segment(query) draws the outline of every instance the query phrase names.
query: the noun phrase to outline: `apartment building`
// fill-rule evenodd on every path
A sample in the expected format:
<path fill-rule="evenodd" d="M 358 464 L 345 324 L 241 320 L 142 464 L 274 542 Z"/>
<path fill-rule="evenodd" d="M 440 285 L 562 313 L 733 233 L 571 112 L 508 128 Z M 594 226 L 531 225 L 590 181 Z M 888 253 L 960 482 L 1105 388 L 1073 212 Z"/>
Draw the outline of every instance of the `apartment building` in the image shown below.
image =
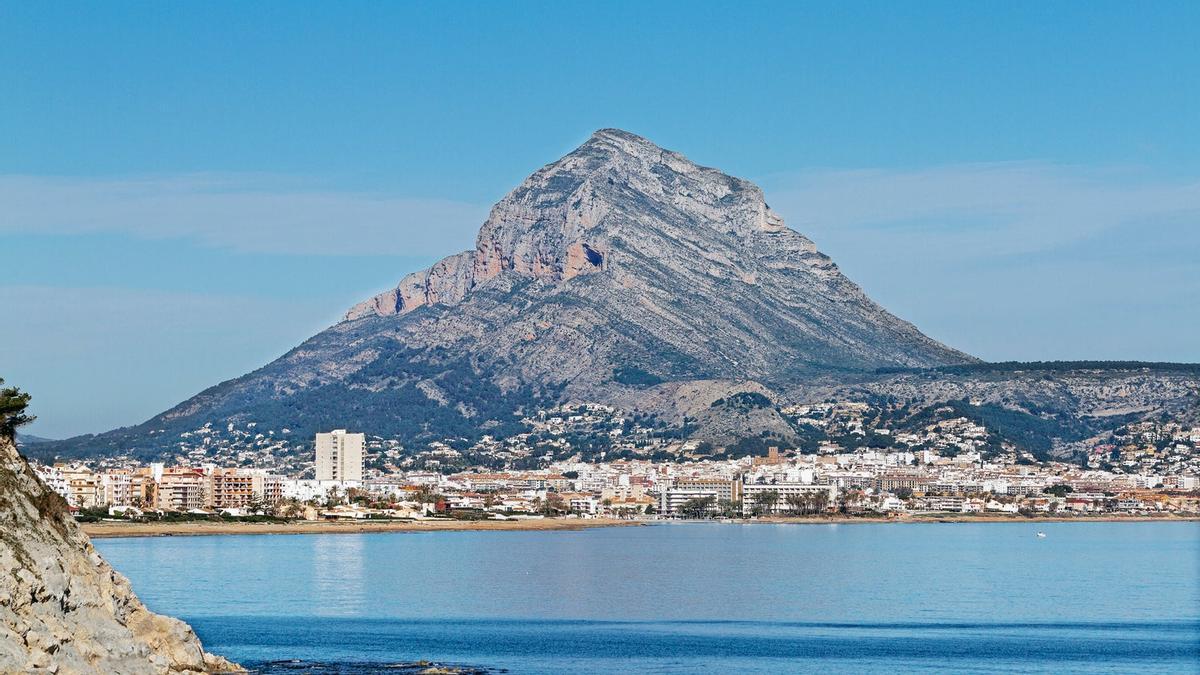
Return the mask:
<path fill-rule="evenodd" d="M 36 472 L 45 484 L 52 490 L 71 503 L 69 485 L 67 480 L 59 467 L 40 464 L 33 465 Z"/>
<path fill-rule="evenodd" d="M 361 433 L 349 433 L 342 428 L 331 432 L 316 434 L 316 481 L 361 481 L 363 477 L 363 464 L 365 435 Z"/>
<path fill-rule="evenodd" d="M 104 490 L 99 476 L 85 467 L 77 465 L 66 466 L 57 465 L 67 485 L 68 499 L 69 504 L 77 508 L 93 508 L 104 505 Z"/>
<path fill-rule="evenodd" d="M 283 498 L 283 489 L 285 478 L 279 475 L 268 474 L 264 471 L 255 471 L 252 477 L 253 481 L 252 488 L 254 493 L 264 505 L 271 506 L 278 504 Z"/>
<path fill-rule="evenodd" d="M 900 489 L 906 489 L 918 492 L 924 491 L 932 479 L 924 473 L 910 472 L 892 472 L 877 477 L 875 488 L 880 491 L 894 493 Z"/>
<path fill-rule="evenodd" d="M 955 513 L 978 512 L 982 511 L 986 508 L 986 504 L 982 499 L 959 496 L 927 496 L 916 501 L 917 509 L 938 512 L 951 512 Z"/>
<path fill-rule="evenodd" d="M 672 515 L 679 513 L 684 504 L 693 499 L 713 498 L 710 512 L 716 513 L 720 502 L 736 502 L 742 499 L 742 483 L 740 479 L 729 480 L 703 477 L 682 477 L 674 480 L 673 486 L 660 493 L 659 506 L 661 513 Z"/>
<path fill-rule="evenodd" d="M 156 498 L 156 507 L 163 510 L 174 511 L 184 511 L 204 509 L 208 499 L 208 480 L 203 471 L 198 469 L 179 467 L 161 468 Z"/>
<path fill-rule="evenodd" d="M 738 478 L 730 480 L 715 478 L 682 477 L 674 480 L 672 488 L 681 490 L 700 491 L 710 491 L 720 500 L 725 500 L 734 502 L 742 500 L 742 481 Z"/>
<path fill-rule="evenodd" d="M 715 514 L 718 508 L 718 499 L 714 491 L 703 489 L 687 489 L 671 488 L 661 492 L 659 508 L 663 514 L 676 515 L 682 512 L 684 504 L 693 499 L 699 499 L 712 498 L 712 503 L 708 511 Z"/>
<path fill-rule="evenodd" d="M 235 468 L 218 468 L 212 470 L 206 483 L 206 505 L 210 508 L 216 510 L 242 509 L 250 505 L 256 498 L 254 487 L 254 476 Z"/>
<path fill-rule="evenodd" d="M 133 505 L 133 486 L 132 473 L 127 470 L 110 470 L 101 475 L 101 481 L 104 497 L 104 503 L 109 505 L 124 506 Z"/>
<path fill-rule="evenodd" d="M 830 506 L 835 504 L 837 496 L 837 486 L 831 485 L 775 482 L 777 483 L 747 483 L 742 486 L 742 504 L 743 514 L 748 516 L 753 514 L 755 508 L 759 506 L 760 500 L 759 495 L 766 492 L 774 492 L 778 498 L 771 507 L 770 514 L 784 514 L 792 508 L 788 501 L 788 497 L 796 495 L 823 494 L 826 498 L 825 505 Z"/>
<path fill-rule="evenodd" d="M 951 496 L 966 495 L 974 495 L 986 492 L 982 484 L 954 481 L 936 481 L 928 484 L 927 489 L 928 492 Z"/>
<path fill-rule="evenodd" d="M 110 469 L 101 475 L 101 483 L 103 490 L 103 504 L 115 506 L 148 506 L 153 504 L 157 486 L 152 477 L 148 472 L 142 470 L 120 469 Z"/>

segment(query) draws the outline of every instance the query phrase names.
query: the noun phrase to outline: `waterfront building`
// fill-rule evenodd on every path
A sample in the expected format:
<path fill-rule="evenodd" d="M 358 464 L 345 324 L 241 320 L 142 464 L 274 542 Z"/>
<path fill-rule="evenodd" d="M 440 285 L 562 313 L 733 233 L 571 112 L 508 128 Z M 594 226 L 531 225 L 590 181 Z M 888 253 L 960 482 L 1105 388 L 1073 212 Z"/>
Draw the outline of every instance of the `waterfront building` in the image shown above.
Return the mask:
<path fill-rule="evenodd" d="M 682 477 L 675 480 L 672 487 L 674 489 L 692 491 L 705 491 L 710 492 L 719 500 L 724 500 L 735 502 L 742 500 L 742 481 L 738 479 L 729 480 L 725 479 L 696 477 Z"/>
<path fill-rule="evenodd" d="M 740 479 L 730 480 L 706 477 L 681 477 L 674 480 L 672 486 L 660 492 L 659 508 L 662 513 L 670 515 L 679 514 L 684 504 L 691 500 L 710 498 L 712 503 L 708 510 L 714 514 L 718 512 L 720 504 L 724 502 L 735 503 L 742 499 L 742 483 Z"/>
<path fill-rule="evenodd" d="M 920 510 L 936 512 L 952 512 L 959 513 L 963 512 L 980 511 L 985 507 L 984 503 L 961 496 L 927 496 L 916 501 Z"/>
<path fill-rule="evenodd" d="M 582 493 L 565 493 L 561 495 L 572 513 L 595 515 L 598 511 L 602 502 L 593 495 Z"/>
<path fill-rule="evenodd" d="M 283 487 L 285 479 L 283 476 L 271 474 L 261 470 L 252 470 L 252 489 L 256 497 L 266 506 L 273 506 L 281 502 L 283 498 Z"/>
<path fill-rule="evenodd" d="M 131 506 L 138 497 L 135 493 L 133 471 L 126 469 L 107 470 L 101 477 L 101 482 L 104 496 L 103 503 L 112 506 Z"/>
<path fill-rule="evenodd" d="M 142 469 L 109 469 L 100 475 L 102 494 L 102 505 L 125 507 L 131 506 L 144 507 L 153 504 L 157 486 L 149 472 Z"/>
<path fill-rule="evenodd" d="M 363 455 L 365 435 L 361 433 L 349 433 L 342 428 L 331 432 L 316 434 L 316 481 L 363 481 Z"/>
<path fill-rule="evenodd" d="M 80 465 L 58 466 L 67 484 L 67 491 L 69 495 L 69 504 L 77 508 L 93 508 L 103 505 L 104 491 L 99 476 L 89 469 Z"/>
<path fill-rule="evenodd" d="M 747 483 L 742 486 L 742 505 L 743 515 L 749 516 L 753 514 L 760 501 L 759 495 L 768 492 L 773 492 L 777 495 L 777 499 L 766 515 L 775 515 L 784 514 L 793 508 L 789 502 L 787 497 L 799 495 L 824 495 L 826 507 L 831 507 L 836 503 L 837 493 L 836 485 L 826 485 L 797 483 L 778 482 L 774 483 Z"/>
<path fill-rule="evenodd" d="M 206 485 L 208 492 L 206 502 L 209 508 L 220 511 L 245 508 L 255 501 L 254 476 L 235 468 L 216 468 L 211 471 Z"/>
<path fill-rule="evenodd" d="M 287 479 L 281 482 L 280 488 L 281 498 L 293 498 L 303 502 L 313 500 L 319 501 L 329 498 L 331 494 L 344 496 L 347 490 L 360 488 L 364 485 L 361 481 L 309 480 Z"/>
<path fill-rule="evenodd" d="M 718 507 L 718 500 L 716 492 L 710 489 L 687 489 L 671 488 L 663 491 L 660 497 L 660 510 L 663 514 L 672 515 L 677 515 L 681 513 L 684 505 L 690 500 L 710 498 L 712 502 L 708 509 L 709 513 L 716 514 Z"/>
<path fill-rule="evenodd" d="M 156 507 L 163 510 L 181 512 L 195 510 L 201 510 L 205 507 L 208 496 L 208 480 L 204 472 L 198 469 L 183 467 L 164 467 L 159 474 L 156 501 Z"/>

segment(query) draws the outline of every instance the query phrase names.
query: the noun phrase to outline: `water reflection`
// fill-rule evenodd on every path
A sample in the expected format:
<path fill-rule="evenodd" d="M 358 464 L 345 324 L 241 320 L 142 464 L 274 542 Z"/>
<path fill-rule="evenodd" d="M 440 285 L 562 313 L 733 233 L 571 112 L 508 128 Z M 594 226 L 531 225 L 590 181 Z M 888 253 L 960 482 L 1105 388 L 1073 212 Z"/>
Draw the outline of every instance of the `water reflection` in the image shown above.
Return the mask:
<path fill-rule="evenodd" d="M 629 620 L 885 621 L 1023 621 L 1200 619 L 1200 523 L 1069 523 L 1044 525 L 1052 537 L 1038 541 L 1024 524 L 858 525 L 840 527 L 765 525 L 676 525 L 567 532 L 471 532 L 170 538 L 154 540 L 98 540 L 97 547 L 160 612 L 188 616 L 314 616 L 410 619 L 493 618 Z"/>
<path fill-rule="evenodd" d="M 426 659 L 509 669 L 521 673 L 766 673 L 793 672 L 999 671 L 1061 673 L 1092 670 L 1101 662 L 1112 672 L 1190 672 L 1200 657 L 1200 523 L 1071 523 L 1038 525 L 1051 536 L 1038 541 L 1030 524 L 817 526 L 689 524 L 564 532 L 484 532 L 210 537 L 96 541 L 97 546 L 152 608 L 190 620 L 209 648 L 248 664 L 294 659 L 333 664 L 336 672 L 369 672 L 375 665 Z"/>
<path fill-rule="evenodd" d="M 312 614 L 318 616 L 343 617 L 361 616 L 366 605 L 367 591 L 367 577 L 365 569 L 365 538 L 359 535 L 312 536 L 307 540 L 311 548 L 312 572 L 311 581 L 311 604 Z"/>

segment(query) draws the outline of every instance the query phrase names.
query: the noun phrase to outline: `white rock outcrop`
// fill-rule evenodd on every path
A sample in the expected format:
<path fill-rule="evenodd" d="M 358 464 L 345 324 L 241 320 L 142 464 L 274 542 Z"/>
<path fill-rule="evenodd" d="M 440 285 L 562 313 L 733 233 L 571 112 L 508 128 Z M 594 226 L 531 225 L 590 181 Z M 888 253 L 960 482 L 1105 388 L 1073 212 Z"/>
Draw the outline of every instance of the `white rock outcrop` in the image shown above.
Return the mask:
<path fill-rule="evenodd" d="M 184 622 L 150 612 L 135 596 L 127 580 L 102 559 L 69 514 L 65 502 L 42 483 L 19 454 L 11 439 L 0 436 L 0 673 L 24 673 L 156 675 L 171 673 L 242 672 L 241 668 L 221 658 L 205 653 L 194 631 Z"/>

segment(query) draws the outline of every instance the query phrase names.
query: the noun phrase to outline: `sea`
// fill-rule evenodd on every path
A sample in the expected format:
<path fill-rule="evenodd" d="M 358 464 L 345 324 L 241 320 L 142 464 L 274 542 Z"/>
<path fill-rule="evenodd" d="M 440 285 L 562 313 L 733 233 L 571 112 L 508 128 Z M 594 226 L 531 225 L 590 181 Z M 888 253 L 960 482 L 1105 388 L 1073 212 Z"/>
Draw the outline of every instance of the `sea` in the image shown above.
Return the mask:
<path fill-rule="evenodd" d="M 565 531 L 486 531 L 294 535 L 235 535 L 100 539 L 95 544 L 151 609 L 187 620 L 210 650 L 264 673 L 335 673 L 406 672 L 433 664 L 493 673 L 881 673 L 914 672 L 994 673 L 1200 673 L 1200 522 L 1029 523 L 817 524 L 680 523 Z"/>

